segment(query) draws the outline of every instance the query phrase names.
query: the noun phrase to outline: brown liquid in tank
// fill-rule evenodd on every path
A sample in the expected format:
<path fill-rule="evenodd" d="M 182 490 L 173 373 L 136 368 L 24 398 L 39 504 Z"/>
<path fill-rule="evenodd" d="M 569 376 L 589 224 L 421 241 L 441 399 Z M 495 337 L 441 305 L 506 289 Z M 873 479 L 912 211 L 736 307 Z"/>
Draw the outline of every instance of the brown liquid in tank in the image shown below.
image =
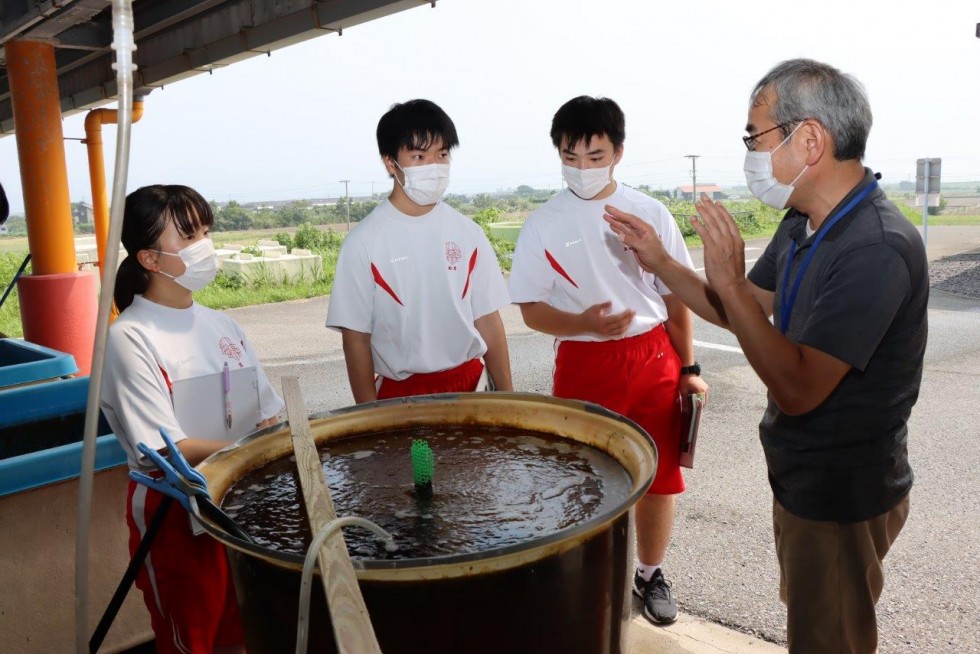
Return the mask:
<path fill-rule="evenodd" d="M 354 437 L 320 446 L 320 456 L 338 516 L 358 516 L 370 519 L 394 535 L 398 550 L 389 554 L 370 533 L 358 528 L 346 528 L 343 533 L 352 557 L 364 559 L 411 559 L 470 553 L 525 542 L 583 522 L 624 501 L 633 485 L 629 475 L 611 456 L 589 446 L 545 434 L 483 426 L 409 429 Z M 291 553 L 305 553 L 311 539 L 293 456 L 252 471 L 228 488 L 221 505 L 260 545 Z M 413 483 L 410 448 L 414 438 L 426 438 L 434 453 L 433 494 L 430 500 L 419 499 Z"/>

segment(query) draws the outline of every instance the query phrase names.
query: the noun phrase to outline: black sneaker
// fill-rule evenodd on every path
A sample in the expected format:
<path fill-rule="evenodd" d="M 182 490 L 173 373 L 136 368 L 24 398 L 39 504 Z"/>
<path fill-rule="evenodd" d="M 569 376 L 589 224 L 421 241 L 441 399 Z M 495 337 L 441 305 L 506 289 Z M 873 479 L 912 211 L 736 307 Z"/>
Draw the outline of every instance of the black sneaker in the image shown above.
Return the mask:
<path fill-rule="evenodd" d="M 658 569 L 654 573 L 650 581 L 644 581 L 638 572 L 634 577 L 633 593 L 643 600 L 643 613 L 646 618 L 657 625 L 669 625 L 676 621 L 678 612 L 676 603 L 671 590 L 671 583 L 664 578 L 662 571 Z"/>

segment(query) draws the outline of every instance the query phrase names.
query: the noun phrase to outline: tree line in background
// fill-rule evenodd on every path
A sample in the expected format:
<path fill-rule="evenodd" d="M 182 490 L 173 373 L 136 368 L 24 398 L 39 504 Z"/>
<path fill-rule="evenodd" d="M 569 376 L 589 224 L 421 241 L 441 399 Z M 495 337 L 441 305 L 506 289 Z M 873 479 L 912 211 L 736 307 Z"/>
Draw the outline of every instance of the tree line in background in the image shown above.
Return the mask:
<path fill-rule="evenodd" d="M 341 198 L 334 204 L 314 204 L 307 201 L 297 201 L 275 208 L 250 208 L 233 201 L 223 205 L 212 202 L 215 218 L 215 231 L 231 231 L 285 227 L 297 227 L 304 224 L 325 225 L 346 224 L 348 217 L 351 223 L 358 222 L 368 215 L 378 204 L 380 200 L 361 200 Z M 539 191 L 527 186 L 521 186 L 513 193 L 502 195 L 493 195 L 486 193 L 472 195 L 452 194 L 445 196 L 444 201 L 465 215 L 472 216 L 485 209 L 495 208 L 509 214 L 533 211 L 535 207 L 550 198 L 557 191 Z"/>
<path fill-rule="evenodd" d="M 232 201 L 224 205 L 211 202 L 215 218 L 214 227 L 215 231 L 231 231 L 285 227 L 297 227 L 306 223 L 324 225 L 345 223 L 348 219 L 348 205 L 350 222 L 356 222 L 362 219 L 378 205 L 377 201 L 356 201 L 346 198 L 341 198 L 334 204 L 312 204 L 306 201 L 297 201 L 275 208 L 249 208 Z"/>
<path fill-rule="evenodd" d="M 305 224 L 316 225 L 346 225 L 347 221 L 355 223 L 367 216 L 379 203 L 380 199 L 339 198 L 335 203 L 315 203 L 305 200 L 298 200 L 284 205 L 258 207 L 246 206 L 234 201 L 223 204 L 212 201 L 216 232 L 285 228 L 295 228 Z M 559 191 L 538 189 L 522 184 L 509 193 L 447 194 L 444 201 L 465 215 L 472 217 L 483 211 L 494 209 L 500 212 L 493 220 L 520 220 Z M 694 234 L 688 219 L 694 212 L 692 202 L 675 199 L 669 190 L 654 189 L 647 185 L 638 185 L 636 189 L 663 202 L 676 217 L 683 219 L 678 221 L 685 236 Z M 725 204 L 736 214 L 736 221 L 748 221 L 750 230 L 756 222 L 768 222 L 770 212 L 753 199 L 743 200 L 726 200 Z M 914 194 L 899 192 L 889 193 L 910 219 L 922 210 L 914 209 Z M 5 226 L 7 236 L 26 236 L 26 224 L 23 216 L 12 215 Z M 94 234 L 94 225 L 90 222 L 74 224 L 75 234 Z M 947 204 L 946 198 L 942 198 L 939 207 L 929 207 L 928 215 L 942 215 Z"/>
<path fill-rule="evenodd" d="M 377 206 L 379 200 L 359 200 L 340 198 L 335 205 L 314 205 L 305 201 L 297 201 L 278 208 L 249 209 L 233 201 L 223 206 L 215 205 L 215 231 L 227 231 L 284 227 L 297 227 L 304 224 L 321 225 L 346 224 L 348 216 L 352 224 L 361 220 Z M 481 193 L 472 195 L 448 194 L 443 201 L 469 217 L 485 216 L 477 221 L 483 224 L 500 221 L 523 220 L 531 212 L 558 192 L 554 190 L 542 190 L 523 185 L 512 192 L 495 194 Z M 778 223 L 785 212 L 771 209 L 753 198 L 726 199 L 725 203 L 745 233 L 755 235 L 769 224 Z M 670 191 L 639 185 L 636 189 L 664 203 L 675 217 L 684 236 L 695 235 L 689 219 L 695 215 L 693 201 L 674 198 Z M 893 198 L 911 220 L 916 214 L 913 194 L 892 193 Z M 943 197 L 939 207 L 929 207 L 929 215 L 941 215 L 948 203 Z M 489 210 L 494 210 L 493 214 L 485 214 Z"/>

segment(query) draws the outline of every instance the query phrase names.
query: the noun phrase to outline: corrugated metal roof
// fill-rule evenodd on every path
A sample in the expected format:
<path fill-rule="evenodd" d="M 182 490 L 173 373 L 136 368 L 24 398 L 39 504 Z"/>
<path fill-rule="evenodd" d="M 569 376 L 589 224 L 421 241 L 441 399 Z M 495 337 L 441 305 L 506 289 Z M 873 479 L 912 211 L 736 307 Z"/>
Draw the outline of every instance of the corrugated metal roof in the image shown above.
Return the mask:
<path fill-rule="evenodd" d="M 133 0 L 136 46 L 136 91 L 144 94 L 157 87 L 314 37 L 333 33 L 413 7 L 435 4 L 434 0 L 225 0 Z M 111 2 L 107 0 L 4 0 L 0 5 L 0 47 L 12 39 L 44 40 L 55 45 L 62 113 L 66 115 L 101 105 L 115 98 L 116 90 L 111 51 Z M 0 51 L 0 134 L 10 133 L 14 128 L 4 49 Z"/>

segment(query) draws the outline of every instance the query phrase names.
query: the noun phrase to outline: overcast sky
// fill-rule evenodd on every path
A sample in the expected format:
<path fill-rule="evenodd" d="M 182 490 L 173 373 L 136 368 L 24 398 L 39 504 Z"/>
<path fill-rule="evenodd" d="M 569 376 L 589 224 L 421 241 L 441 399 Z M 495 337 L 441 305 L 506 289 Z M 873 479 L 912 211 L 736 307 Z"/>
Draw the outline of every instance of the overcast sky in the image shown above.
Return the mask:
<path fill-rule="evenodd" d="M 647 2 L 637 0 L 440 0 L 435 8 L 419 7 L 345 31 L 342 37 L 329 35 L 170 85 L 147 96 L 144 118 L 133 128 L 130 189 L 149 183 L 182 183 L 195 187 L 210 199 L 245 201 L 335 196 L 344 192 L 339 180 L 350 179 L 352 196 L 389 189 L 373 136 L 378 119 L 391 103 L 422 96 L 440 104 L 455 121 L 462 145 L 454 154 L 450 192 L 473 193 L 517 186 L 558 187 L 561 165 L 548 137 L 551 116 L 564 101 L 583 93 L 616 99 L 626 113 L 626 151 L 616 177 L 629 184 L 668 188 L 690 182 L 690 154 L 698 154 L 698 183 L 741 184 L 748 94 L 756 81 L 778 61 L 799 56 L 820 59 L 856 76 L 868 91 L 875 118 L 865 162 L 891 182 L 910 179 L 918 157 L 943 157 L 943 182 L 980 180 L 980 40 L 974 36 L 980 10 L 977 0 L 943 0 L 939 2 L 827 0 L 821 2 L 700 0 Z M 0 138 L 0 174 L 15 213 L 23 210 L 15 138 Z M 66 140 L 72 200 L 91 200 L 84 145 Z M 83 113 L 64 120 L 65 137 L 83 137 Z M 104 128 L 107 167 L 111 176 L 115 128 Z"/>

